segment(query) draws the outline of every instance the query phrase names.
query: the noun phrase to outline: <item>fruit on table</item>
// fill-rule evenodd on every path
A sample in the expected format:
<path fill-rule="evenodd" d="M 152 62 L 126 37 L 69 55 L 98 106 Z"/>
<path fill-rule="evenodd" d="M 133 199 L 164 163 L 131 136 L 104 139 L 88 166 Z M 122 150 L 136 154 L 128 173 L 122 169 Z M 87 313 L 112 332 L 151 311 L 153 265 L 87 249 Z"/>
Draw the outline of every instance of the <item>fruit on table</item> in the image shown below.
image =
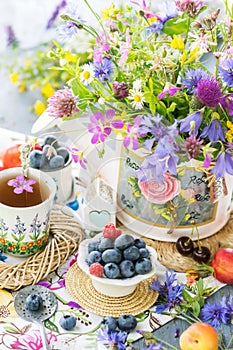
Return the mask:
<path fill-rule="evenodd" d="M 216 331 L 211 325 L 201 322 L 196 322 L 190 326 L 181 334 L 180 339 L 180 346 L 181 350 L 217 350 L 218 348 L 218 335 Z"/>
<path fill-rule="evenodd" d="M 43 304 L 43 300 L 41 296 L 35 293 L 33 293 L 27 296 L 25 304 L 27 310 L 33 311 L 37 311 L 41 308 Z"/>
<path fill-rule="evenodd" d="M 61 327 L 66 330 L 68 331 L 73 329 L 76 325 L 76 321 L 77 321 L 76 317 L 75 317 L 72 315 L 65 315 L 61 317 L 59 321 Z"/>
<path fill-rule="evenodd" d="M 120 275 L 120 270 L 117 264 L 111 262 L 104 265 L 104 273 L 107 278 L 114 279 L 118 278 Z"/>
<path fill-rule="evenodd" d="M 108 331 L 111 332 L 112 332 L 116 331 L 117 327 L 117 319 L 115 317 L 111 316 L 106 316 L 103 320 L 103 324 L 104 324 L 108 327 Z"/>
<path fill-rule="evenodd" d="M 134 274 L 135 276 L 135 268 L 133 262 L 130 260 L 124 260 L 120 263 L 119 268 L 120 266 L 120 272 L 122 276 L 123 277 L 128 278 L 133 276 Z"/>
<path fill-rule="evenodd" d="M 120 236 L 116 238 L 114 246 L 116 247 L 114 248 L 117 248 L 121 250 L 123 250 L 127 248 L 132 245 L 133 245 L 134 241 L 134 239 L 131 235 L 127 234 L 121 234 Z"/>
<path fill-rule="evenodd" d="M 102 277 L 104 273 L 104 267 L 98 262 L 91 264 L 90 268 L 89 270 L 91 274 L 97 277 Z"/>
<path fill-rule="evenodd" d="M 205 263 L 210 259 L 210 255 L 211 255 L 210 251 L 207 247 L 203 246 L 199 246 L 201 247 L 195 247 L 193 250 L 192 256 L 194 260 L 200 263 L 202 262 Z"/>
<path fill-rule="evenodd" d="M 118 327 L 121 331 L 131 332 L 132 331 L 136 328 L 137 324 L 137 321 L 136 319 L 133 315 L 129 314 L 125 314 L 127 315 L 120 316 L 117 321 Z"/>
<path fill-rule="evenodd" d="M 214 269 L 214 275 L 216 279 L 223 283 L 229 284 L 233 284 L 233 249 L 231 248 L 219 248 L 215 254 L 212 262 L 211 265 Z"/>
<path fill-rule="evenodd" d="M 179 253 L 184 256 L 187 256 L 193 252 L 194 247 L 193 242 L 190 238 L 191 237 L 185 236 L 181 236 L 183 237 L 179 237 L 176 242 L 176 247 Z"/>
<path fill-rule="evenodd" d="M 21 165 L 20 155 L 19 146 L 20 148 L 21 144 L 16 144 L 6 149 L 4 153 L 2 158 L 3 168 L 7 168 L 20 167 Z"/>

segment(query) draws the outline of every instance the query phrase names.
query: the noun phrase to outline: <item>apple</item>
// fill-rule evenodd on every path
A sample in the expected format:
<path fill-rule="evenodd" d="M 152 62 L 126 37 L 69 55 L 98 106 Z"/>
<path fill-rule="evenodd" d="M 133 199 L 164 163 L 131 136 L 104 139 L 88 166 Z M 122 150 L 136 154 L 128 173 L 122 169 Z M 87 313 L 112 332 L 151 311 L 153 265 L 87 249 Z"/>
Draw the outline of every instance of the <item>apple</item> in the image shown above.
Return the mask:
<path fill-rule="evenodd" d="M 181 334 L 180 339 L 180 346 L 181 350 L 218 350 L 218 335 L 215 329 L 210 325 L 206 323 L 200 322 L 196 322 L 190 326 Z"/>
<path fill-rule="evenodd" d="M 221 248 L 217 250 L 215 254 L 212 262 L 211 265 L 214 269 L 214 277 L 219 281 L 226 284 L 233 284 L 233 248 Z"/>

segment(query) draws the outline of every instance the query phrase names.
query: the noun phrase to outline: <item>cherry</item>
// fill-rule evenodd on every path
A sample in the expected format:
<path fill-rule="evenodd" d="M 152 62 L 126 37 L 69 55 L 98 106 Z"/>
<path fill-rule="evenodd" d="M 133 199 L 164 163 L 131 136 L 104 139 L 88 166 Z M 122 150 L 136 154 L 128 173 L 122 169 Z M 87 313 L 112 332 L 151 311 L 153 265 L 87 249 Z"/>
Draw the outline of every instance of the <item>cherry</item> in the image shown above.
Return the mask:
<path fill-rule="evenodd" d="M 190 238 L 191 237 L 185 236 L 181 236 L 176 242 L 176 247 L 179 253 L 184 256 L 187 256 L 193 252 L 194 247 L 193 242 Z"/>
<path fill-rule="evenodd" d="M 195 247 L 193 251 L 192 256 L 194 260 L 200 263 L 202 262 L 206 263 L 209 259 L 211 254 L 209 249 L 208 248 L 204 246 L 199 246 L 201 247 Z"/>

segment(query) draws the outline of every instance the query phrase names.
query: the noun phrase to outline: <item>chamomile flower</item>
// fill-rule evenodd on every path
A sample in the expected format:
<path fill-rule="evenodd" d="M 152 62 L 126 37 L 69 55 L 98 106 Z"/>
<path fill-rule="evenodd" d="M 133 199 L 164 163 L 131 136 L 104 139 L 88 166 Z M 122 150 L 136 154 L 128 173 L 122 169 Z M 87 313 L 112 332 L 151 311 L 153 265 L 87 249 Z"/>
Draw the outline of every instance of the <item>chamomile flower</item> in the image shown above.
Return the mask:
<path fill-rule="evenodd" d="M 141 90 L 132 89 L 129 94 L 129 99 L 132 100 L 131 104 L 133 108 L 137 110 L 141 110 L 143 107 L 145 100 L 145 99 Z"/>
<path fill-rule="evenodd" d="M 90 64 L 84 64 L 82 67 L 83 69 L 81 73 L 80 74 L 80 79 L 82 83 L 86 86 L 90 84 L 93 81 L 94 77 L 94 69 L 92 65 Z"/>

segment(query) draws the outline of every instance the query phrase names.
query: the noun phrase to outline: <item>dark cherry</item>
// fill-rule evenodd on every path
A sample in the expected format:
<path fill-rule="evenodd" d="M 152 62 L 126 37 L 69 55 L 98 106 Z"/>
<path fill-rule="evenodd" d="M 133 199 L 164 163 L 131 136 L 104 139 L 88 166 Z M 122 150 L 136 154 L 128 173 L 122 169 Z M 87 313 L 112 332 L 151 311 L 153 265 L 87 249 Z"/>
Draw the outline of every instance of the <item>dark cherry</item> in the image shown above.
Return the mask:
<path fill-rule="evenodd" d="M 203 246 L 199 247 L 195 247 L 193 251 L 192 256 L 194 260 L 200 263 L 202 262 L 205 263 L 210 259 L 210 255 L 211 255 L 210 251 L 207 247 Z"/>
<path fill-rule="evenodd" d="M 188 236 L 181 236 L 176 242 L 176 247 L 178 251 L 181 255 L 186 256 L 190 255 L 193 251 L 194 247 L 193 242 Z"/>

